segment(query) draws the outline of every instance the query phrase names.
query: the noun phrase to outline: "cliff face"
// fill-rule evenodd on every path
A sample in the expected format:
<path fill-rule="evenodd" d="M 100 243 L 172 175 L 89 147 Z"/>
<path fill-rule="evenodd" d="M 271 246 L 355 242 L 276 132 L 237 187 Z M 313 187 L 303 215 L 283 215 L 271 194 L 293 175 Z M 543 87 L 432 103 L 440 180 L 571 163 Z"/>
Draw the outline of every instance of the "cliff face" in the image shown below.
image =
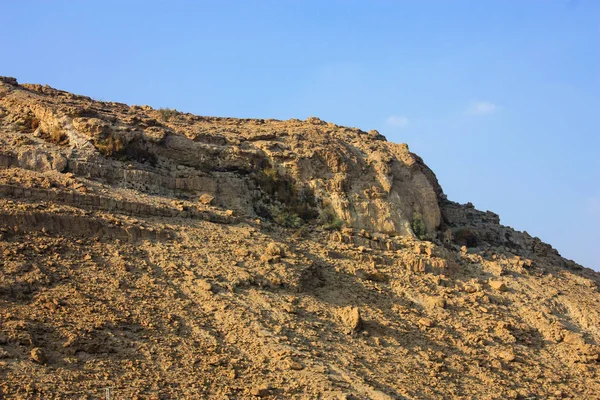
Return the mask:
<path fill-rule="evenodd" d="M 471 398 L 596 398 L 600 390 L 600 275 L 560 256 L 549 244 L 500 224 L 498 215 L 447 200 L 432 171 L 407 146 L 390 143 L 377 133 L 334 125 L 315 118 L 288 121 L 202 117 L 170 110 L 103 102 L 38 85 L 19 84 L 13 79 L 0 77 L 0 398 L 96 398 L 109 386 L 119 398 L 311 398 L 336 399 Z"/>
<path fill-rule="evenodd" d="M 20 146 L 16 152 L 6 152 L 1 156 L 21 167 L 39 170 L 52 169 L 96 178 L 151 194 L 162 194 L 194 201 L 203 194 L 213 196 L 216 205 L 234 210 L 246 216 L 273 217 L 277 214 L 310 221 L 326 210 L 352 227 L 392 234 L 411 235 L 411 224 L 415 218 L 422 218 L 429 236 L 433 237 L 441 221 L 438 200 L 441 190 L 432 172 L 404 145 L 389 143 L 375 131 L 369 133 L 324 122 L 314 117 L 306 121 L 247 120 L 201 117 L 169 110 L 155 110 L 148 107 L 129 107 L 124 104 L 95 102 L 87 98 L 36 85 L 15 86 L 4 81 L 0 88 L 1 104 L 5 110 L 4 125 L 10 129 L 30 130 L 34 137 L 55 143 L 51 146 L 43 140 Z"/>

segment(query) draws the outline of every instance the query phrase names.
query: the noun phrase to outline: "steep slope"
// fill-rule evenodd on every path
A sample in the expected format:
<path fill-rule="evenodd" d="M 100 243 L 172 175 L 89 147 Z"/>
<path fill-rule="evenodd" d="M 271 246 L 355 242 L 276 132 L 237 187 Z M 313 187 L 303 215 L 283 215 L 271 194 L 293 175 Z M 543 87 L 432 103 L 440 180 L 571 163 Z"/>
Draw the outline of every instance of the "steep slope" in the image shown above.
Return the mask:
<path fill-rule="evenodd" d="M 97 101 L 40 85 L 20 85 L 12 78 L 0 79 L 0 398 L 98 398 L 110 387 L 115 398 L 353 398 L 364 399 L 425 398 L 600 398 L 600 311 L 599 274 L 562 258 L 552 247 L 531 236 L 501 225 L 498 215 L 447 201 L 432 171 L 404 145 L 389 143 L 380 134 L 334 125 L 317 119 L 280 121 L 203 117 L 166 110 Z"/>

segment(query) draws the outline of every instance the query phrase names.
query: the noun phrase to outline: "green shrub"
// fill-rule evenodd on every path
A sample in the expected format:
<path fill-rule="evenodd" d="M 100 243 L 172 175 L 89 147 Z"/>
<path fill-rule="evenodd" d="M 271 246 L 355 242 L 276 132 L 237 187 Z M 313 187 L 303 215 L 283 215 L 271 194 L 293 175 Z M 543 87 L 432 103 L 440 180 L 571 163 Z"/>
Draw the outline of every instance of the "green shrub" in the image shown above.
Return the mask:
<path fill-rule="evenodd" d="M 324 229 L 329 230 L 339 230 L 345 225 L 345 221 L 339 218 L 332 208 L 326 203 L 322 212 L 321 211 L 320 219 Z"/>
<path fill-rule="evenodd" d="M 267 195 L 266 199 L 267 203 L 272 204 L 272 208 L 260 207 L 255 209 L 259 215 L 264 215 L 266 211 L 272 219 L 280 225 L 288 227 L 297 227 L 303 224 L 318 217 L 314 195 L 310 189 L 306 188 L 298 188 L 293 179 L 287 176 L 280 174 L 277 169 L 269 166 L 260 169 L 253 174 L 253 178 L 262 191 Z"/>
<path fill-rule="evenodd" d="M 413 216 L 413 221 L 412 219 L 411 227 L 415 236 L 421 240 L 424 240 L 427 236 L 427 229 L 421 213 L 415 212 Z"/>
<path fill-rule="evenodd" d="M 174 109 L 164 108 L 162 108 L 158 110 L 160 114 L 163 121 L 168 121 L 175 117 L 179 116 L 181 114 L 178 110 Z"/>
<path fill-rule="evenodd" d="M 274 168 L 270 167 L 266 167 L 256 172 L 255 177 L 256 181 L 262 190 L 271 197 L 285 204 L 290 203 L 294 196 L 295 189 L 293 184 L 290 179 L 287 179 L 279 174 L 279 172 Z"/>
<path fill-rule="evenodd" d="M 302 226 L 304 222 L 297 214 L 289 212 L 290 211 L 280 209 L 273 207 L 271 214 L 273 219 L 278 225 L 289 228 L 298 228 Z"/>
<path fill-rule="evenodd" d="M 95 147 L 104 155 L 108 157 L 115 155 L 122 152 L 125 148 L 125 146 L 121 140 L 117 137 L 111 134 L 108 134 L 101 139 L 97 139 L 94 143 Z"/>

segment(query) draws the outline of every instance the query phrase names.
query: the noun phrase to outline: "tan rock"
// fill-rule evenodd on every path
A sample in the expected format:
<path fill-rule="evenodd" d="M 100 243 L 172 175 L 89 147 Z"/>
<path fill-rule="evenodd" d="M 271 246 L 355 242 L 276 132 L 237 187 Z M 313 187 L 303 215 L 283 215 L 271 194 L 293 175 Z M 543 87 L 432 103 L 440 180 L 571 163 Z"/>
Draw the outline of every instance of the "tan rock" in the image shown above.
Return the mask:
<path fill-rule="evenodd" d="M 35 362 L 40 364 L 44 364 L 47 362 L 47 358 L 45 353 L 43 349 L 36 347 L 31 350 L 30 355 L 31 360 Z"/>
<path fill-rule="evenodd" d="M 563 342 L 571 345 L 579 347 L 583 347 L 585 345 L 585 341 L 582 334 L 569 331 L 566 331 L 563 337 Z"/>
<path fill-rule="evenodd" d="M 417 243 L 416 245 L 415 243 L 414 252 L 417 254 L 425 254 L 427 249 L 427 247 L 425 244 L 421 243 Z"/>
<path fill-rule="evenodd" d="M 464 291 L 467 293 L 476 293 L 479 289 L 474 285 L 469 284 L 464 286 Z"/>
<path fill-rule="evenodd" d="M 362 319 L 358 307 L 349 306 L 339 310 L 338 314 L 344 327 L 345 327 L 347 333 L 352 333 L 358 331 L 362 326 Z"/>
<path fill-rule="evenodd" d="M 440 308 L 445 308 L 446 304 L 446 303 L 445 299 L 439 296 L 431 296 L 426 299 L 426 306 L 431 309 Z"/>
<path fill-rule="evenodd" d="M 90 137 L 94 137 L 104 133 L 107 133 L 110 129 L 110 124 L 106 121 L 97 118 L 93 118 L 79 117 L 72 120 L 73 125 L 78 131 L 87 135 Z"/>
<path fill-rule="evenodd" d="M 264 385 L 257 386 L 252 388 L 250 392 L 253 396 L 261 397 L 265 397 L 270 395 L 272 389 L 270 385 L 266 384 L 262 384 Z"/>
<path fill-rule="evenodd" d="M 69 397 L 81 377 L 115 384 L 124 397 L 217 398 L 326 398 L 329 392 L 347 398 L 464 398 L 518 398 L 563 396 L 594 399 L 600 391 L 597 376 L 598 274 L 565 259 L 539 239 L 500 224 L 497 215 L 446 200 L 432 172 L 406 146 L 388 143 L 380 134 L 318 121 L 219 118 L 98 101 L 38 85 L 16 85 L 0 79 L 0 344 L 2 377 L 0 398 Z M 57 354 L 57 369 L 33 364 L 51 353 L 20 357 L 35 343 Z M 507 286 L 511 296 L 491 295 Z M 277 388 L 260 387 L 263 382 L 277 383 Z M 428 240 L 417 241 L 412 228 Z M 441 310 L 446 299 L 453 310 Z M 125 384 L 117 382 L 126 370 Z"/>
<path fill-rule="evenodd" d="M 269 243 L 269 244 L 265 250 L 265 254 L 269 256 L 276 256 L 283 257 L 285 256 L 285 252 L 282 246 L 279 245 L 273 242 L 271 243 Z"/>
<path fill-rule="evenodd" d="M 199 202 L 205 205 L 209 205 L 213 203 L 215 197 L 207 193 L 205 193 L 201 195 L 199 199 Z"/>
<path fill-rule="evenodd" d="M 196 282 L 197 287 L 203 290 L 208 292 L 212 291 L 213 287 L 211 283 L 206 280 L 202 279 L 197 279 Z"/>
<path fill-rule="evenodd" d="M 393 397 L 381 391 L 377 390 L 371 390 L 369 393 L 369 398 L 373 400 L 393 400 Z"/>
<path fill-rule="evenodd" d="M 291 359 L 288 363 L 288 365 L 289 369 L 298 371 L 304 369 L 304 366 L 300 363 L 296 361 L 292 360 Z"/>
<path fill-rule="evenodd" d="M 517 358 L 512 350 L 506 350 L 501 352 L 498 355 L 501 359 L 507 362 L 511 362 L 515 360 Z"/>
<path fill-rule="evenodd" d="M 490 280 L 489 283 L 490 287 L 495 290 L 502 292 L 504 292 L 508 290 L 508 288 L 504 282 L 500 281 Z"/>
<path fill-rule="evenodd" d="M 432 320 L 429 318 L 420 318 L 418 321 L 419 324 L 425 327 L 432 327 L 434 324 L 433 320 Z"/>

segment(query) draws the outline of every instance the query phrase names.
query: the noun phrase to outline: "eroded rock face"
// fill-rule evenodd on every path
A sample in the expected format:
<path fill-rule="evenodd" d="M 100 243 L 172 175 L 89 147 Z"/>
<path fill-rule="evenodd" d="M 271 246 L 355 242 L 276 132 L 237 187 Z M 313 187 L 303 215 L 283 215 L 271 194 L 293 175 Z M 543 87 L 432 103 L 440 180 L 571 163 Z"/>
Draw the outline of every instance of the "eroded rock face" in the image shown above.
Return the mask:
<path fill-rule="evenodd" d="M 193 115 L 116 103 L 96 102 L 87 97 L 78 96 L 40 85 L 18 85 L 9 78 L 0 81 L 1 124 L 4 130 L 31 130 L 39 140 L 24 146 L 2 146 L 10 150 L 3 157 L 16 157 L 18 167 L 34 170 L 66 171 L 149 193 L 167 193 L 192 198 L 207 194 L 214 197 L 214 205 L 236 210 L 244 215 L 272 218 L 283 215 L 285 221 L 297 219 L 311 220 L 326 212 L 355 228 L 395 235 L 412 235 L 411 225 L 416 215 L 422 218 L 429 237 L 435 237 L 441 222 L 438 200 L 442 192 L 432 171 L 407 146 L 390 143 L 377 133 L 334 125 L 317 119 L 280 121 L 198 117 Z"/>

